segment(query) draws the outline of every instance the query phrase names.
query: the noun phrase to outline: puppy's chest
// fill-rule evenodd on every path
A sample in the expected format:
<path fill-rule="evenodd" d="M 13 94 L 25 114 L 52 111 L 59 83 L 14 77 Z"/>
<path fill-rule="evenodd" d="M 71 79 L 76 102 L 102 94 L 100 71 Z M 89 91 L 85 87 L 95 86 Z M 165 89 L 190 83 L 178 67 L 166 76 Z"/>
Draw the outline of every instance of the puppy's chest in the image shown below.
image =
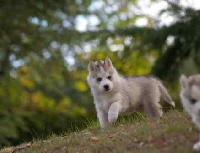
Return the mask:
<path fill-rule="evenodd" d="M 104 110 L 108 111 L 112 103 L 117 102 L 118 102 L 122 99 L 121 98 L 120 94 L 114 94 L 116 95 L 111 95 L 99 96 L 97 101 L 95 101 L 99 104 L 96 104 Z"/>

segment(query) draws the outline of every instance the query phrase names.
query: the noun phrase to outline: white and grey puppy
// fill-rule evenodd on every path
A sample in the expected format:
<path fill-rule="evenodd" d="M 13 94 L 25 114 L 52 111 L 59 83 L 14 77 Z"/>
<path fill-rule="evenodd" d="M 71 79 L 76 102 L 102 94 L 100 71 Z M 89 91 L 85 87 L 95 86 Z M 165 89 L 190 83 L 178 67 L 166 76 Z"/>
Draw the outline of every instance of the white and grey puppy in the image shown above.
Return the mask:
<path fill-rule="evenodd" d="M 173 106 L 175 105 L 167 91 L 161 82 L 157 79 L 153 77 L 148 76 L 134 77 L 124 77 L 118 74 L 115 68 L 114 68 L 110 59 L 106 57 L 105 61 L 100 61 L 94 62 L 90 61 L 88 66 L 89 72 L 87 77 L 87 81 L 90 87 L 93 96 L 98 118 L 101 126 L 101 128 L 105 128 L 111 123 L 115 122 L 117 119 L 119 114 L 123 112 L 130 112 L 141 111 L 141 110 L 145 111 L 148 116 L 157 117 L 161 117 L 163 113 L 161 106 L 159 103 L 161 94 L 164 100 Z"/>
<path fill-rule="evenodd" d="M 187 78 L 185 75 L 182 75 L 180 78 L 181 89 L 180 94 L 181 101 L 184 108 L 189 114 L 192 118 L 193 123 L 194 123 L 199 130 L 200 130 L 200 75 L 194 75 Z M 200 139 L 199 142 L 195 143 L 193 147 L 194 150 L 199 151 L 200 149 Z"/>

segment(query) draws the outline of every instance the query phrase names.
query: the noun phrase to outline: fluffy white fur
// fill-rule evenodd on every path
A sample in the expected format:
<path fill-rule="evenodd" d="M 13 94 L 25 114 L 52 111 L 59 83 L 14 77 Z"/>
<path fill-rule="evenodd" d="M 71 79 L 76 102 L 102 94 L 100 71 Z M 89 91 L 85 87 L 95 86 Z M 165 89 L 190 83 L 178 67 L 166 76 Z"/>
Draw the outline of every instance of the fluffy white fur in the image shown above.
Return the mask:
<path fill-rule="evenodd" d="M 159 80 L 155 78 L 147 76 L 135 77 L 124 77 L 118 74 L 115 68 L 114 68 L 110 59 L 106 57 L 105 61 L 100 61 L 94 62 L 90 61 L 88 66 L 89 72 L 87 79 L 89 85 L 93 96 L 98 118 L 101 126 L 101 128 L 105 128 L 111 123 L 116 121 L 120 113 L 125 112 L 145 111 L 148 116 L 157 117 L 162 117 L 163 112 L 159 103 L 160 99 L 160 94 L 170 105 L 176 106 L 175 105 L 165 88 Z"/>

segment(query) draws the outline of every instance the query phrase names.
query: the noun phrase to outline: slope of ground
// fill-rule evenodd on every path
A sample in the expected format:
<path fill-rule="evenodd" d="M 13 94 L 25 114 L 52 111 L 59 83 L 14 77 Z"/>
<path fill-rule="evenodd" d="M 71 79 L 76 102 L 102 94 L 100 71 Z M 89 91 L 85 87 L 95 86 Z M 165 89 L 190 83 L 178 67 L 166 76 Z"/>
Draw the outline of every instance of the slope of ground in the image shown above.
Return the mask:
<path fill-rule="evenodd" d="M 39 140 L 29 143 L 14 147 L 6 148 L 0 151 L 6 153 L 10 152 L 21 153 L 46 153 L 44 152 L 53 153 L 107 153 L 113 153 L 136 152 L 141 153 L 145 152 L 152 153 L 188 153 L 192 152 L 192 148 L 194 143 L 198 140 L 198 132 L 192 123 L 190 118 L 187 113 L 174 110 L 168 112 L 158 121 L 154 121 L 148 118 L 141 115 L 127 120 L 123 119 L 119 120 L 119 122 L 113 125 L 105 130 L 100 130 L 98 126 L 91 126 L 84 130 L 78 132 L 74 132 L 70 133 L 60 136 L 52 136 L 47 140 Z"/>

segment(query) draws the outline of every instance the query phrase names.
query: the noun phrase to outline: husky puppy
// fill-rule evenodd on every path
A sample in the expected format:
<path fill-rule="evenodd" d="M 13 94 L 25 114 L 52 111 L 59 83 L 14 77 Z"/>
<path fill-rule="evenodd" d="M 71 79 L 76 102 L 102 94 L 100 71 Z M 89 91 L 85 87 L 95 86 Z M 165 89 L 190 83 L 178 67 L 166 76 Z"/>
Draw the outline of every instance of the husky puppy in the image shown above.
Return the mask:
<path fill-rule="evenodd" d="M 91 89 L 91 92 L 93 96 L 98 118 L 100 123 L 101 128 L 105 128 L 111 123 L 115 122 L 117 119 L 119 114 L 125 112 L 145 111 L 148 116 L 154 117 L 158 117 L 158 118 L 162 116 L 163 112 L 159 103 L 160 99 L 160 94 L 164 99 L 164 100 L 173 106 L 175 105 L 167 91 L 161 82 L 157 79 L 153 77 L 148 76 L 134 77 L 124 77 L 118 74 L 115 68 L 114 68 L 110 59 L 106 57 L 105 61 L 98 61 L 94 62 L 90 61 L 88 65 L 89 73 L 87 77 L 87 81 Z"/>
<path fill-rule="evenodd" d="M 194 75 L 187 78 L 185 75 L 182 75 L 180 78 L 181 89 L 180 94 L 181 101 L 184 108 L 189 114 L 191 117 L 193 122 L 200 131 L 200 75 Z M 193 149 L 197 151 L 199 151 L 200 149 L 200 139 L 195 145 L 194 143 Z"/>

